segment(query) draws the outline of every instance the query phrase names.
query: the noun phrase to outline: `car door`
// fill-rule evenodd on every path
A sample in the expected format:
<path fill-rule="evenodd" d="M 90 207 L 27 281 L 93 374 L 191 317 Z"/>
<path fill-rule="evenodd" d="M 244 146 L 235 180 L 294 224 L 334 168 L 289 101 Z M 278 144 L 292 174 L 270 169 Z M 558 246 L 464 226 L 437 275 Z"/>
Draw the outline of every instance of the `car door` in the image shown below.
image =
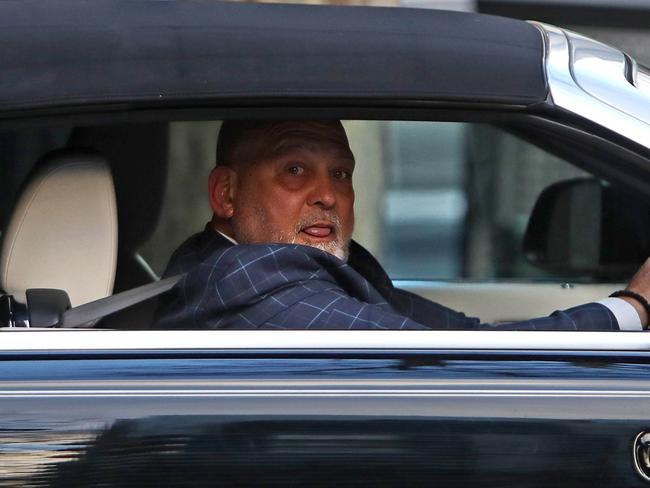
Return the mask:
<path fill-rule="evenodd" d="M 218 486 L 246 485 L 373 486 L 433 485 L 456 486 L 646 486 L 642 474 L 648 454 L 638 437 L 649 429 L 648 338 L 644 333 L 336 331 L 1 331 L 0 336 L 0 434 L 2 438 L 0 481 L 1 486 Z"/>

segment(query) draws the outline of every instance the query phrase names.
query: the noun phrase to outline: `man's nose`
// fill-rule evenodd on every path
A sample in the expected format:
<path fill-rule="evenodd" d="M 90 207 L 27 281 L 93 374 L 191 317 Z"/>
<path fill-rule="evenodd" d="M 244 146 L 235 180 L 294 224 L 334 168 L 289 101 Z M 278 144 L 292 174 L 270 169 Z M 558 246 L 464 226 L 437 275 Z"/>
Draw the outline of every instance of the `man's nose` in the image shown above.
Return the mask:
<path fill-rule="evenodd" d="M 322 207 L 323 208 L 329 209 L 335 206 L 336 202 L 336 193 L 329 175 L 321 176 L 315 179 L 314 183 L 308 198 L 308 204 Z"/>

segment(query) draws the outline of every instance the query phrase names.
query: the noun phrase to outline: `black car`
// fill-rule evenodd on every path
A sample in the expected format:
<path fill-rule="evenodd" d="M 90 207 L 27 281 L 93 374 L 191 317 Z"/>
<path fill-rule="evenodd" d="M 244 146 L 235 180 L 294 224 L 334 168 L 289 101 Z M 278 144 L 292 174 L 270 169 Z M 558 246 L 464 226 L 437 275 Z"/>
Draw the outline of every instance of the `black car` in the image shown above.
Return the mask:
<path fill-rule="evenodd" d="M 220 121 L 227 119 L 343 119 L 356 160 L 357 222 L 355 238 L 377 256 L 398 286 L 493 323 L 525 319 L 602 298 L 621 287 L 650 253 L 650 71 L 616 49 L 553 26 L 476 14 L 412 9 L 187 2 L 66 0 L 58 2 L 0 1 L 0 232 L 1 339 L 0 343 L 0 486 L 428 485 L 455 486 L 644 486 L 649 481 L 650 337 L 643 332 L 360 331 L 158 331 L 151 328 L 156 302 L 175 280 L 158 281 L 171 251 L 210 218 L 204 188 Z"/>

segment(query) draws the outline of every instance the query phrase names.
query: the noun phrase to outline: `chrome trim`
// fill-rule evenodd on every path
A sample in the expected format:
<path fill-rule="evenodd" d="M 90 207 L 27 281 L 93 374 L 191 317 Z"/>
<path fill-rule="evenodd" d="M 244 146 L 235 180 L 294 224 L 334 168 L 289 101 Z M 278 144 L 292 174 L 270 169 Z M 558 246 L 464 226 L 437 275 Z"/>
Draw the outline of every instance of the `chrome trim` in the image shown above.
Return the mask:
<path fill-rule="evenodd" d="M 640 467 L 637 450 L 637 445 L 642 437 L 649 434 L 645 431 L 639 433 L 635 438 L 632 444 L 632 456 L 634 461 L 634 465 L 637 472 L 645 481 L 650 481 L 650 477 L 646 474 L 641 466 Z"/>
<path fill-rule="evenodd" d="M 497 390 L 475 389 L 426 389 L 418 390 L 384 389 L 263 389 L 245 390 L 231 388 L 227 389 L 189 390 L 160 389 L 156 390 L 144 389 L 123 389 L 119 390 L 99 389 L 88 390 L 84 389 L 68 390 L 0 390 L 0 399 L 13 398 L 115 398 L 134 397 L 138 398 L 159 397 L 169 398 L 272 397 L 332 397 L 336 398 L 351 397 L 391 397 L 395 398 L 404 397 L 424 398 L 433 397 L 450 398 L 479 397 L 502 398 L 640 398 L 650 398 L 650 394 L 647 390 L 627 391 L 592 390 L 591 391 L 550 389 L 546 390 Z"/>
<path fill-rule="evenodd" d="M 575 33 L 565 31 L 571 45 L 572 73 L 577 84 L 584 90 L 599 100 L 645 123 L 650 125 L 650 97 L 637 89 L 635 85 L 628 80 L 626 74 L 628 63 L 625 55 L 620 51 Z M 631 78 L 635 80 L 637 67 L 631 64 Z"/>
<path fill-rule="evenodd" d="M 650 334 L 643 332 L 604 332 L 494 331 L 399 331 L 395 330 L 373 331 L 280 331 L 274 330 L 230 331 L 143 331 L 2 329 L 0 333 L 0 352 L 22 352 L 127 351 L 166 351 L 239 350 L 243 351 L 260 350 L 364 350 L 369 351 L 378 350 L 477 350 L 612 351 L 650 351 Z"/>
<path fill-rule="evenodd" d="M 577 34 L 544 23 L 530 22 L 542 32 L 546 44 L 545 48 L 546 52 L 545 66 L 551 100 L 556 106 L 588 119 L 633 141 L 642 146 L 650 149 L 650 139 L 647 134 L 650 129 L 650 96 L 628 82 L 625 76 L 626 63 L 624 54 L 617 50 L 606 45 Z"/>

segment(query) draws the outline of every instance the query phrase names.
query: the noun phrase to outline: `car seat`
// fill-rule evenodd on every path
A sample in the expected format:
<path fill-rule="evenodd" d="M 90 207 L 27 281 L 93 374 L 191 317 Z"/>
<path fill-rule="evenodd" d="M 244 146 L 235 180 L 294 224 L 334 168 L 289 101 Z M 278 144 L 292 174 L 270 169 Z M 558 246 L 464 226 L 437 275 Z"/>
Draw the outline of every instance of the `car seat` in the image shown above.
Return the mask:
<path fill-rule="evenodd" d="M 25 291 L 29 288 L 52 288 L 65 290 L 69 295 L 71 306 L 77 306 L 112 294 L 116 270 L 118 233 L 116 197 L 112 177 L 107 162 L 95 153 L 85 151 L 61 150 L 49 154 L 37 163 L 19 196 L 3 236 L 0 254 L 0 288 L 20 302 L 25 304 Z"/>
<path fill-rule="evenodd" d="M 155 229 L 162 207 L 167 173 L 168 123 L 132 123 L 128 124 L 77 127 L 68 140 L 67 147 L 94 150 L 105 156 L 110 165 L 113 176 L 117 198 L 119 231 L 118 260 L 114 288 L 114 294 L 157 281 L 158 277 L 139 253 L 140 246 L 150 238 Z M 157 306 L 155 298 L 103 318 L 95 327 L 114 329 L 148 329 Z"/>

